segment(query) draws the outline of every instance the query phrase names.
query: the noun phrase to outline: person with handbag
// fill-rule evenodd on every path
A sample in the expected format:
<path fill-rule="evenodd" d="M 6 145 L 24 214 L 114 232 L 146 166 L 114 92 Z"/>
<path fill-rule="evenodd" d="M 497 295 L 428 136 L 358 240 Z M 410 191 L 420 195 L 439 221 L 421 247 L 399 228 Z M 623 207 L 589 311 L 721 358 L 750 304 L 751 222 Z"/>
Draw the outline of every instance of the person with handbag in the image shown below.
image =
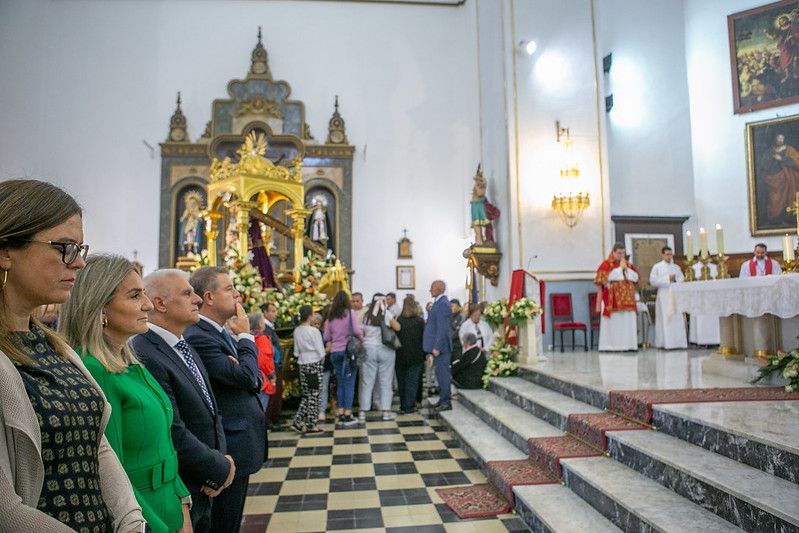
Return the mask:
<path fill-rule="evenodd" d="M 330 357 L 336 377 L 337 386 L 336 393 L 338 424 L 347 428 L 358 424 L 358 420 L 352 416 L 352 409 L 358 358 L 357 354 L 363 352 L 363 331 L 353 309 L 349 295 L 344 291 L 340 291 L 334 296 L 324 329 L 324 341 L 331 343 L 331 350 Z"/>
<path fill-rule="evenodd" d="M 366 360 L 361 364 L 359 401 L 360 407 L 359 420 L 364 421 L 371 402 L 373 389 L 377 383 L 380 392 L 378 408 L 383 412 L 382 420 L 394 420 L 397 414 L 391 411 L 393 392 L 392 388 L 396 355 L 396 350 L 401 344 L 396 334 L 401 328 L 400 324 L 387 307 L 384 296 L 378 293 L 373 298 L 372 302 L 363 318 L 364 344 L 367 354 Z"/>
<path fill-rule="evenodd" d="M 301 398 L 299 407 L 294 417 L 291 428 L 301 433 L 310 434 L 315 434 L 323 432 L 317 426 L 319 411 L 320 389 L 325 351 L 321 335 L 316 327 L 312 325 L 313 315 L 313 308 L 309 305 L 302 305 L 299 311 L 299 315 L 301 323 L 293 332 L 294 346 L 294 353 L 297 360 L 299 370 L 301 391 Z"/>

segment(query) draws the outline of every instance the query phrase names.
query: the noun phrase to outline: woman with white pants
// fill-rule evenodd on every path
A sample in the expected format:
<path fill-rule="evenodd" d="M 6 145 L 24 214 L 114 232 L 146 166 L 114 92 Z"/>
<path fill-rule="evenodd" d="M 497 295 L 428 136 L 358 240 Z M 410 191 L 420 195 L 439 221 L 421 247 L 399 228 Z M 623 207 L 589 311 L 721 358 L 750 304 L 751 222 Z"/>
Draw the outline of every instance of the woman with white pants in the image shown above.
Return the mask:
<path fill-rule="evenodd" d="M 379 403 L 378 407 L 383 413 L 382 420 L 393 420 L 397 416 L 391 409 L 393 394 L 393 382 L 396 353 L 394 349 L 382 343 L 381 323 L 396 331 L 400 331 L 400 325 L 386 305 L 384 295 L 377 293 L 363 318 L 364 346 L 368 356 L 360 368 L 359 395 L 359 402 L 360 408 L 359 419 L 365 421 L 367 412 L 372 400 L 373 389 L 377 383 L 379 394 Z"/>

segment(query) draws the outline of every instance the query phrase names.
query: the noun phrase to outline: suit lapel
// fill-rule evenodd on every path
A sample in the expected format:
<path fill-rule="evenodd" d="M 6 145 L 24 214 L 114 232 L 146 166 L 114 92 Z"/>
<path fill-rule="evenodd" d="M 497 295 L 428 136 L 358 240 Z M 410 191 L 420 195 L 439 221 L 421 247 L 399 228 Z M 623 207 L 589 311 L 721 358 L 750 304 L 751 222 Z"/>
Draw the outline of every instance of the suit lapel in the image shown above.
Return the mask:
<path fill-rule="evenodd" d="M 204 395 L 200 386 L 186 364 L 179 356 L 160 336 L 153 332 L 148 330 L 144 335 L 159 351 L 179 369 L 193 386 L 202 400 L 203 404 L 211 411 L 211 410 L 204 399 Z M 205 381 L 207 387 L 210 393 L 210 386 L 208 378 L 203 368 L 198 363 L 198 368 Z M 190 347 L 196 363 L 199 358 L 195 351 Z"/>

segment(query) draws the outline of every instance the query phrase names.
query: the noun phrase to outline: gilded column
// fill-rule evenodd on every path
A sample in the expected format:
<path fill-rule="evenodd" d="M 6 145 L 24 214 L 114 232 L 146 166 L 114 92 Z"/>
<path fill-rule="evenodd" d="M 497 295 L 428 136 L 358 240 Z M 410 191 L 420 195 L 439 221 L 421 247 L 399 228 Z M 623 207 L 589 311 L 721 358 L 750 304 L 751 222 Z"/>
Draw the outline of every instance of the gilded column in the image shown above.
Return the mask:
<path fill-rule="evenodd" d="M 303 242 L 305 231 L 305 218 L 311 213 L 311 209 L 301 208 L 294 208 L 286 211 L 287 214 L 293 218 L 292 235 L 294 242 L 294 259 L 295 279 L 299 272 L 299 268 L 303 260 L 304 252 Z"/>
<path fill-rule="evenodd" d="M 242 201 L 238 201 L 236 204 L 238 239 L 238 252 L 243 261 L 246 261 L 249 251 L 249 237 L 250 215 L 250 210 L 259 208 L 258 204 L 254 202 Z"/>
<path fill-rule="evenodd" d="M 205 228 L 205 233 L 207 241 L 207 247 L 209 258 L 209 265 L 216 266 L 217 262 L 217 249 L 218 221 L 222 216 L 220 213 L 214 211 L 204 212 Z"/>

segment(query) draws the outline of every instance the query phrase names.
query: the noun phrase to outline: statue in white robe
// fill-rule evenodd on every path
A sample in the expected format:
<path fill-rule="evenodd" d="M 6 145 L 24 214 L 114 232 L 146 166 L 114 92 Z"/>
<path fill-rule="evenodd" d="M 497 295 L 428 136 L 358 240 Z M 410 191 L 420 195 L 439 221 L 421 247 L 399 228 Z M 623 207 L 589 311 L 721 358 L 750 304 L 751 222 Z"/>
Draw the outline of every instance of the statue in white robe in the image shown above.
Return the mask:
<path fill-rule="evenodd" d="M 671 349 L 687 349 L 687 340 L 685 324 L 682 313 L 676 313 L 671 309 L 670 288 L 673 283 L 681 283 L 685 280 L 681 268 L 672 261 L 673 253 L 669 247 L 663 247 L 663 260 L 652 267 L 650 274 L 650 284 L 658 290 L 656 303 L 655 338 L 654 346 L 658 348 Z"/>

